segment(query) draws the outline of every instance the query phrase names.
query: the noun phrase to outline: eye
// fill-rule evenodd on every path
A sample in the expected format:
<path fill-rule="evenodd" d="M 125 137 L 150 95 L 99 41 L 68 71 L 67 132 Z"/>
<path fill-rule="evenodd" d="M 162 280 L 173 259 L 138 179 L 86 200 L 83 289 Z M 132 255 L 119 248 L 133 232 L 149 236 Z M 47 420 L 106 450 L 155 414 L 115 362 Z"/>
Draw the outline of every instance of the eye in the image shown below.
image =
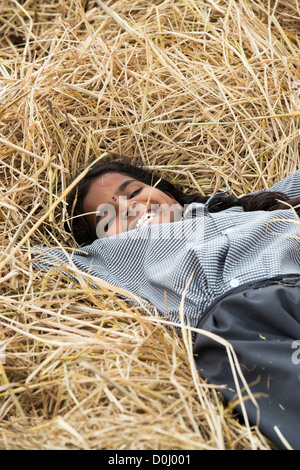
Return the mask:
<path fill-rule="evenodd" d="M 129 199 L 131 199 L 137 196 L 142 190 L 142 188 L 140 188 L 136 190 L 129 196 Z"/>

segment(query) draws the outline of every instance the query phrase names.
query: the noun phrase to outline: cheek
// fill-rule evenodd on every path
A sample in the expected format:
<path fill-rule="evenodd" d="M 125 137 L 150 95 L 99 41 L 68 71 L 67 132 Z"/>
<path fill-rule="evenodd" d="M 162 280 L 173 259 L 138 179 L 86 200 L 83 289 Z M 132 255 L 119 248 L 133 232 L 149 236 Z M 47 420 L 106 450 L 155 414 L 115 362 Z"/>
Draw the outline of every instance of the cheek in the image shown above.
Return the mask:
<path fill-rule="evenodd" d="M 164 194 L 162 200 L 163 198 L 163 202 L 164 206 L 169 206 L 171 213 L 174 212 L 175 216 L 173 221 L 179 220 L 178 219 L 177 214 L 182 212 L 182 208 L 180 204 L 170 195 L 166 194 Z"/>
<path fill-rule="evenodd" d="M 182 212 L 183 208 L 182 207 L 175 199 L 170 196 L 166 195 L 163 195 L 165 196 L 161 199 L 160 208 L 159 223 L 163 223 L 176 222 L 182 219 Z"/>
<path fill-rule="evenodd" d="M 177 203 L 175 199 L 172 196 L 157 189 L 154 189 L 153 192 L 152 197 L 153 195 L 153 199 L 155 198 L 159 204 L 168 204 L 169 206 Z"/>

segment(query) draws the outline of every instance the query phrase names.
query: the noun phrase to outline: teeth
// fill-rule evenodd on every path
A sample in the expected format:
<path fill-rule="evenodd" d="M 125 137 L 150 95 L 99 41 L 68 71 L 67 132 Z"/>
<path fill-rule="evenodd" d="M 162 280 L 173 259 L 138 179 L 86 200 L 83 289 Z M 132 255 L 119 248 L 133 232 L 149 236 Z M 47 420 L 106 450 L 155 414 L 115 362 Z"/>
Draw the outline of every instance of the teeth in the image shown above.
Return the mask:
<path fill-rule="evenodd" d="M 136 228 L 139 228 L 144 225 L 148 224 L 150 219 L 154 218 L 156 215 L 156 213 L 154 212 L 149 212 L 145 214 L 140 218 L 138 220 L 136 226 Z"/>

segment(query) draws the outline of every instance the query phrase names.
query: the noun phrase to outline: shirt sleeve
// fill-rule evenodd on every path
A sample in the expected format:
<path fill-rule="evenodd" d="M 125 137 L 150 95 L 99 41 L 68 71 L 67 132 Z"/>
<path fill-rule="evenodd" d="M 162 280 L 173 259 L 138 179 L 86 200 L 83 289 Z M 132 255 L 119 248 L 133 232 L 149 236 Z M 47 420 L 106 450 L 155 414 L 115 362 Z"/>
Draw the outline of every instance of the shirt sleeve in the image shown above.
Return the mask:
<path fill-rule="evenodd" d="M 279 181 L 276 183 L 270 188 L 266 191 L 279 191 L 285 194 L 290 198 L 293 198 L 300 197 L 300 171 L 296 171 L 296 172 Z"/>

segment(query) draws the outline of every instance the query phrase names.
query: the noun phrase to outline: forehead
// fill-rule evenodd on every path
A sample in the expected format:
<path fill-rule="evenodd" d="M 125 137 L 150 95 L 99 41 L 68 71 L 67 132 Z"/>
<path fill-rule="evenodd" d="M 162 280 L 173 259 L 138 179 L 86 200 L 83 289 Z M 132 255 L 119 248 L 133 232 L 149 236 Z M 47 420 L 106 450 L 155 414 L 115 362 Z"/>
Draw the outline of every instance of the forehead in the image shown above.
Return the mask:
<path fill-rule="evenodd" d="M 94 207 L 97 207 L 101 204 L 105 203 L 110 202 L 115 193 L 117 192 L 119 187 L 126 181 L 133 178 L 123 174 L 115 172 L 107 173 L 95 178 L 96 179 L 92 182 L 84 199 L 84 210 L 87 212 L 94 210 Z"/>
<path fill-rule="evenodd" d="M 101 195 L 106 199 L 109 195 L 113 196 L 118 190 L 122 184 L 129 180 L 134 179 L 126 175 L 115 172 L 112 173 L 108 173 L 101 175 L 94 180 L 91 184 L 88 191 L 86 198 L 93 198 L 97 195 L 98 199 Z"/>
<path fill-rule="evenodd" d="M 90 191 L 94 189 L 107 189 L 117 190 L 122 183 L 129 179 L 135 179 L 120 173 L 114 172 L 110 172 L 112 173 L 106 173 L 95 178 L 95 179 L 91 184 L 89 190 Z"/>

